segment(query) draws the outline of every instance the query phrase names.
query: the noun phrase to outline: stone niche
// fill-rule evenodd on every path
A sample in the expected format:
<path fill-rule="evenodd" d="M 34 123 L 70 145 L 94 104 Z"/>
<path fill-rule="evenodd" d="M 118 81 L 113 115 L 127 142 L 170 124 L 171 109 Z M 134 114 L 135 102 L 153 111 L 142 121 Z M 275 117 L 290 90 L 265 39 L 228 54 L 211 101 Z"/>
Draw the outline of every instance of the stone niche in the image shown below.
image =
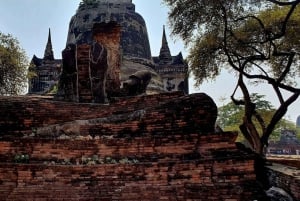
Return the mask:
<path fill-rule="evenodd" d="M 115 22 L 111 22 L 109 23 L 98 23 L 93 26 L 93 39 L 99 43 L 103 44 L 107 49 L 108 53 L 107 58 L 108 65 L 109 67 L 107 71 L 106 84 L 106 90 L 108 93 L 112 92 L 116 92 L 120 89 L 120 85 L 121 85 L 119 77 L 120 77 L 120 57 L 121 59 L 120 50 L 120 49 L 121 27 Z"/>
<path fill-rule="evenodd" d="M 107 103 L 107 92 L 112 93 L 117 93 L 120 89 L 120 81 L 119 77 L 120 71 L 120 42 L 121 28 L 117 23 L 113 22 L 107 23 L 95 23 L 92 30 L 92 42 L 88 43 L 68 44 L 62 54 L 63 60 L 63 71 L 60 80 L 58 92 L 56 96 L 56 100 L 70 101 L 75 102 L 86 102 Z"/>

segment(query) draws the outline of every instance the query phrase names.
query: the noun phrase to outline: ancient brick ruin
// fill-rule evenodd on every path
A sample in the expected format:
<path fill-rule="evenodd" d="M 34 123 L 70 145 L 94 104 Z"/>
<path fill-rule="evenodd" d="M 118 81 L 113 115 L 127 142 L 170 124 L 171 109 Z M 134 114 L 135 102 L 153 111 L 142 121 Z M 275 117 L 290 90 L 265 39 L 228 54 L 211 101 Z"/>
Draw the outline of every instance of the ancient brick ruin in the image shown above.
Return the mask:
<path fill-rule="evenodd" d="M 71 44 L 63 51 L 63 70 L 58 87 L 58 91 L 55 99 L 60 100 L 76 102 L 86 102 L 107 103 L 107 92 L 111 94 L 117 94 L 120 90 L 121 85 L 119 76 L 120 72 L 120 27 L 117 23 L 112 22 L 106 23 L 94 24 L 92 31 L 93 33 L 89 41 L 85 43 Z"/>
<path fill-rule="evenodd" d="M 66 49 L 63 52 L 63 67 L 58 92 L 55 97 L 47 96 L 0 97 L 0 200 L 22 201 L 26 200 L 83 201 L 93 200 L 110 201 L 146 201 L 169 200 L 190 201 L 194 200 L 223 201 L 267 201 L 265 194 L 256 174 L 257 163 L 255 153 L 236 145 L 237 133 L 216 131 L 215 126 L 217 115 L 217 108 L 213 100 L 205 94 L 186 95 L 187 89 L 185 75 L 187 68 L 180 53 L 176 58 L 171 56 L 164 31 L 160 56 L 152 58 L 145 23 L 142 17 L 136 13 L 131 0 L 95 0 L 82 2 L 76 14 L 71 21 Z M 49 39 L 45 54 L 45 60 L 54 60 L 49 33 Z M 292 180 L 291 193 L 297 200 L 298 180 Z M 182 92 L 161 93 L 167 91 L 180 91 Z"/>
<path fill-rule="evenodd" d="M 256 180 L 253 154 L 239 149 L 235 146 L 236 132 L 217 133 L 213 130 L 217 114 L 216 104 L 206 94 L 197 94 L 186 96 L 178 92 L 155 95 L 116 99 L 108 105 L 60 102 L 38 97 L 0 97 L 0 109 L 5 115 L 0 115 L 0 200 L 126 200 L 130 201 L 139 200 L 209 200 L 216 201 L 241 200 L 260 200 L 262 193 Z"/>

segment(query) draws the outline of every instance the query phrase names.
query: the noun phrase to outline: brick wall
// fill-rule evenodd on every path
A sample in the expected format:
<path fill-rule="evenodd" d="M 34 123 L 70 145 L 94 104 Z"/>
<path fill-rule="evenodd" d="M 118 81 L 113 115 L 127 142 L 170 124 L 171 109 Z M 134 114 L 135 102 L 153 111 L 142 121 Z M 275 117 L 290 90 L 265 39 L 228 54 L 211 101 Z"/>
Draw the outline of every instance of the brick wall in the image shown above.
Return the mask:
<path fill-rule="evenodd" d="M 36 98 L 0 98 L 0 107 L 5 110 L 5 115 L 0 116 L 1 135 L 0 142 L 0 200 L 117 200 L 122 201 L 149 200 L 195 200 L 228 201 L 263 200 L 261 190 L 257 184 L 254 169 L 254 155 L 238 149 L 235 144 L 237 133 L 215 133 L 213 128 L 217 113 L 215 104 L 206 94 L 196 94 L 188 96 L 183 96 L 179 93 L 157 95 L 120 99 L 109 105 L 80 104 L 55 102 Z M 8 123 L 20 126 L 16 127 L 4 127 Z M 29 132 L 32 127 L 38 130 Z M 22 134 L 16 136 L 17 131 Z M 5 108 L 9 102 L 10 106 Z"/>
<path fill-rule="evenodd" d="M 253 168 L 254 164 L 252 156 L 237 150 L 232 142 L 220 142 L 220 139 L 233 138 L 237 136 L 233 133 L 225 133 L 208 136 L 195 135 L 187 136 L 158 137 L 123 139 L 89 139 L 68 140 L 52 139 L 29 139 L 9 141 L 4 139 L 0 144 L 1 150 L 0 177 L 1 189 L 0 200 L 48 200 L 131 200 L 201 200 L 204 196 L 209 200 L 253 200 L 257 195 L 256 180 Z M 16 161 L 16 155 L 29 155 L 29 160 L 22 162 Z"/>
<path fill-rule="evenodd" d="M 54 101 L 38 97 L 0 97 L 0 109 L 1 113 L 0 118 L 0 135 L 13 132 L 21 133 L 27 131 L 31 132 L 32 129 L 53 124 L 57 124 L 80 119 L 88 119 L 104 117 L 109 115 L 126 113 L 145 108 L 154 107 L 169 100 L 175 99 L 181 97 L 183 93 L 177 92 L 179 93 L 169 93 L 157 95 L 128 98 L 116 99 L 110 105 L 74 103 Z"/>
<path fill-rule="evenodd" d="M 106 88 L 108 92 L 118 92 L 121 85 L 120 78 L 120 69 L 121 63 L 120 65 L 121 59 L 120 45 L 121 35 L 121 26 L 116 24 L 117 23 L 112 23 L 104 24 L 106 23 L 102 23 L 98 24 L 95 24 L 93 28 L 93 36 L 94 40 L 102 44 L 107 48 L 108 52 L 108 65 L 109 67 L 106 80 L 107 84 L 106 83 Z"/>
<path fill-rule="evenodd" d="M 299 168 L 290 167 L 285 165 L 282 165 L 274 163 L 272 166 L 268 166 L 266 167 L 269 180 L 270 186 L 274 186 L 283 189 L 293 197 L 293 199 L 297 201 L 300 200 L 300 173 Z"/>

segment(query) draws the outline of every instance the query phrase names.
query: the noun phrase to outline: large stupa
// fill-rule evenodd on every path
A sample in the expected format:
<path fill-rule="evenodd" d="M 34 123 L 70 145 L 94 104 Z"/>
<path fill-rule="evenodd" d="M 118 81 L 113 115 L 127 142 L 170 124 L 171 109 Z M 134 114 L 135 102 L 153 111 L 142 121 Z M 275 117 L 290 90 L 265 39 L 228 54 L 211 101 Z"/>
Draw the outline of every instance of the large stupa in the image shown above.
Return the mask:
<path fill-rule="evenodd" d="M 72 18 L 70 22 L 67 42 L 67 46 L 71 44 L 91 44 L 93 37 L 93 29 L 96 24 L 115 22 L 121 27 L 120 52 L 121 62 L 120 71 L 120 81 L 123 82 L 131 75 L 138 71 L 145 70 L 152 72 L 152 79 L 147 90 L 148 93 L 163 91 L 163 84 L 160 76 L 154 70 L 154 64 L 152 59 L 146 24 L 142 16 L 135 11 L 135 6 L 131 0 L 87 0 L 81 2 L 76 13 Z"/>

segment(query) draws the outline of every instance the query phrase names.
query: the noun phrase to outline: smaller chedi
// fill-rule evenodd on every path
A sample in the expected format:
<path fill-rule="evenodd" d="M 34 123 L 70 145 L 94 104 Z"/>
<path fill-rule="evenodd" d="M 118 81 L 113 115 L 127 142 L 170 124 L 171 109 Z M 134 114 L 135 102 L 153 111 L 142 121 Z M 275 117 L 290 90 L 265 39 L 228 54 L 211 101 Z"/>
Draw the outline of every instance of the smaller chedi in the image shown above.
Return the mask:
<path fill-rule="evenodd" d="M 163 31 L 162 44 L 160 51 L 160 53 L 158 57 L 153 57 L 153 59 L 155 63 L 155 69 L 158 74 L 162 77 L 163 81 L 164 90 L 169 92 L 172 91 L 184 91 L 187 95 L 188 91 L 188 85 L 187 72 L 188 68 L 187 64 L 184 60 L 182 54 L 183 53 L 180 53 L 176 56 L 171 56 L 171 54 L 167 40 L 166 34 L 165 31 L 165 27 L 163 27 Z"/>
<path fill-rule="evenodd" d="M 28 93 L 31 94 L 46 94 L 50 92 L 57 85 L 61 71 L 62 66 L 61 64 L 62 60 L 60 59 L 55 59 L 52 47 L 51 34 L 50 28 L 49 30 L 48 40 L 47 42 L 43 58 L 39 58 L 35 55 L 33 56 L 29 70 L 31 75 L 29 80 L 28 87 Z"/>
<path fill-rule="evenodd" d="M 296 127 L 299 128 L 300 128 L 300 116 L 298 116 L 296 123 Z"/>

